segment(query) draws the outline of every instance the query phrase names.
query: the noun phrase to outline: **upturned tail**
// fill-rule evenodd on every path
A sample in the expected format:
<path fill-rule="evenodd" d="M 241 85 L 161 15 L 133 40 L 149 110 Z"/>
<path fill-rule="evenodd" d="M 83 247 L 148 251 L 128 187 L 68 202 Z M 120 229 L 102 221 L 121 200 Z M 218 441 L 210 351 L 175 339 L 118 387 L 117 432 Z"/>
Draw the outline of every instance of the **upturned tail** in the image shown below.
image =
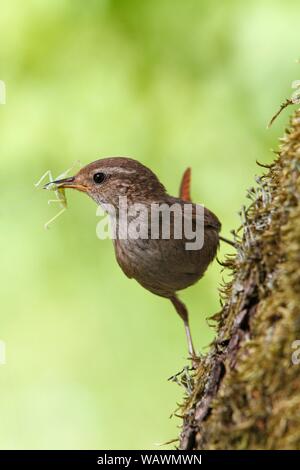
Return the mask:
<path fill-rule="evenodd" d="M 191 202 L 191 193 L 190 189 L 191 185 L 191 169 L 189 166 L 185 171 L 182 177 L 181 184 L 180 183 L 179 197 L 183 200 L 189 202 Z M 220 235 L 219 236 L 219 240 L 220 240 L 236 248 L 238 244 Z"/>

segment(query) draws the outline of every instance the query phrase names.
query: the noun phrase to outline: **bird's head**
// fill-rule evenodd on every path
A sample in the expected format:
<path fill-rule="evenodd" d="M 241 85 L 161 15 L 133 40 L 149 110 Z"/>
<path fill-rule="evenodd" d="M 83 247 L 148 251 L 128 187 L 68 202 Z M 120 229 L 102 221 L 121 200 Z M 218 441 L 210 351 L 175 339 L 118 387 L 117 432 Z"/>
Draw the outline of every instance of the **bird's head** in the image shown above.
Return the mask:
<path fill-rule="evenodd" d="M 149 169 L 134 159 L 122 157 L 110 157 L 95 161 L 82 168 L 76 175 L 53 182 L 57 188 L 72 188 L 86 193 L 98 204 L 111 204 L 116 207 L 118 205 L 120 196 L 127 196 L 129 204 L 136 202 L 140 202 L 144 203 L 153 200 L 159 199 L 166 194 L 164 186 L 159 181 L 155 174 Z"/>

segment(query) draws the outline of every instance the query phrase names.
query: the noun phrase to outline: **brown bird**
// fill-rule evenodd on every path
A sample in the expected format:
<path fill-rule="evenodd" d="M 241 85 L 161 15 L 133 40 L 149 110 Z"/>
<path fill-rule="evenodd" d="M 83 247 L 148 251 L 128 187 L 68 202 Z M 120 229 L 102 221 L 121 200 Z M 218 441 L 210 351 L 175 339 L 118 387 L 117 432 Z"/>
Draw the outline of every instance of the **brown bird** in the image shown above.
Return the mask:
<path fill-rule="evenodd" d="M 149 237 L 135 238 L 128 233 L 128 237 L 121 237 L 118 232 L 114 242 L 114 246 L 116 258 L 121 268 L 128 277 L 136 279 L 142 286 L 153 293 L 170 300 L 184 323 L 187 339 L 189 353 L 193 360 L 197 357 L 193 344 L 189 324 L 187 308 L 177 295 L 177 291 L 187 288 L 197 282 L 203 275 L 215 256 L 219 245 L 221 224 L 218 219 L 210 210 L 203 208 L 202 222 L 204 231 L 203 238 L 203 246 L 198 249 L 188 250 L 185 245 L 188 241 L 184 234 L 181 238 L 176 238 L 174 230 L 175 218 L 171 218 L 171 233 L 169 238 L 164 238 L 160 229 L 159 236 L 154 239 Z M 58 188 L 72 188 L 86 193 L 99 205 L 106 209 L 119 229 L 120 221 L 119 196 L 126 196 L 128 208 L 135 204 L 142 204 L 150 215 L 151 205 L 163 204 L 170 208 L 174 203 L 184 211 L 186 204 L 192 208 L 189 214 L 180 216 L 182 221 L 186 219 L 195 229 L 197 220 L 197 205 L 190 202 L 190 169 L 186 170 L 181 183 L 179 198 L 168 195 L 165 188 L 151 170 L 134 159 L 121 157 L 112 157 L 98 160 L 89 164 L 81 169 L 75 176 L 55 181 Z M 150 221 L 146 217 L 141 224 L 143 229 Z M 107 207 L 115 208 L 114 215 Z M 134 219 L 129 216 L 130 221 Z"/>

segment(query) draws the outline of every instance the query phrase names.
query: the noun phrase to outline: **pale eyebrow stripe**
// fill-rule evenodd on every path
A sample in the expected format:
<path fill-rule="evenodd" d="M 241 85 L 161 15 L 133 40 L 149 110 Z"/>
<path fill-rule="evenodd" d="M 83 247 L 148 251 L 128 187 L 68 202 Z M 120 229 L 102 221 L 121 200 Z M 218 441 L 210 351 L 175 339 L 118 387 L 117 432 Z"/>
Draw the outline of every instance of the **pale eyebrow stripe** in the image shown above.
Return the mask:
<path fill-rule="evenodd" d="M 104 169 L 103 167 L 103 171 L 106 172 L 114 174 L 120 174 L 124 173 L 128 174 L 132 174 L 136 173 L 136 170 L 123 168 L 111 167 L 105 167 Z M 98 171 L 102 171 L 102 169 L 101 170 Z"/>

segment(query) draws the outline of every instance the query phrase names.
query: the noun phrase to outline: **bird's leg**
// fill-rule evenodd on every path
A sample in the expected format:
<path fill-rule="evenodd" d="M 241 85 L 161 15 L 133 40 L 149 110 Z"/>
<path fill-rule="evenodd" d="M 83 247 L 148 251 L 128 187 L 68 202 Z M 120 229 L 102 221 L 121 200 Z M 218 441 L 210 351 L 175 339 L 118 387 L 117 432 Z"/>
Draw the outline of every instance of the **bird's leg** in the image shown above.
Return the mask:
<path fill-rule="evenodd" d="M 188 346 L 189 353 L 193 360 L 194 362 L 197 358 L 197 356 L 195 352 L 192 340 L 192 338 L 190 330 L 188 316 L 188 312 L 186 307 L 183 302 L 180 301 L 178 297 L 175 295 L 171 297 L 170 298 L 170 299 L 177 312 L 182 319 L 184 323 Z"/>

